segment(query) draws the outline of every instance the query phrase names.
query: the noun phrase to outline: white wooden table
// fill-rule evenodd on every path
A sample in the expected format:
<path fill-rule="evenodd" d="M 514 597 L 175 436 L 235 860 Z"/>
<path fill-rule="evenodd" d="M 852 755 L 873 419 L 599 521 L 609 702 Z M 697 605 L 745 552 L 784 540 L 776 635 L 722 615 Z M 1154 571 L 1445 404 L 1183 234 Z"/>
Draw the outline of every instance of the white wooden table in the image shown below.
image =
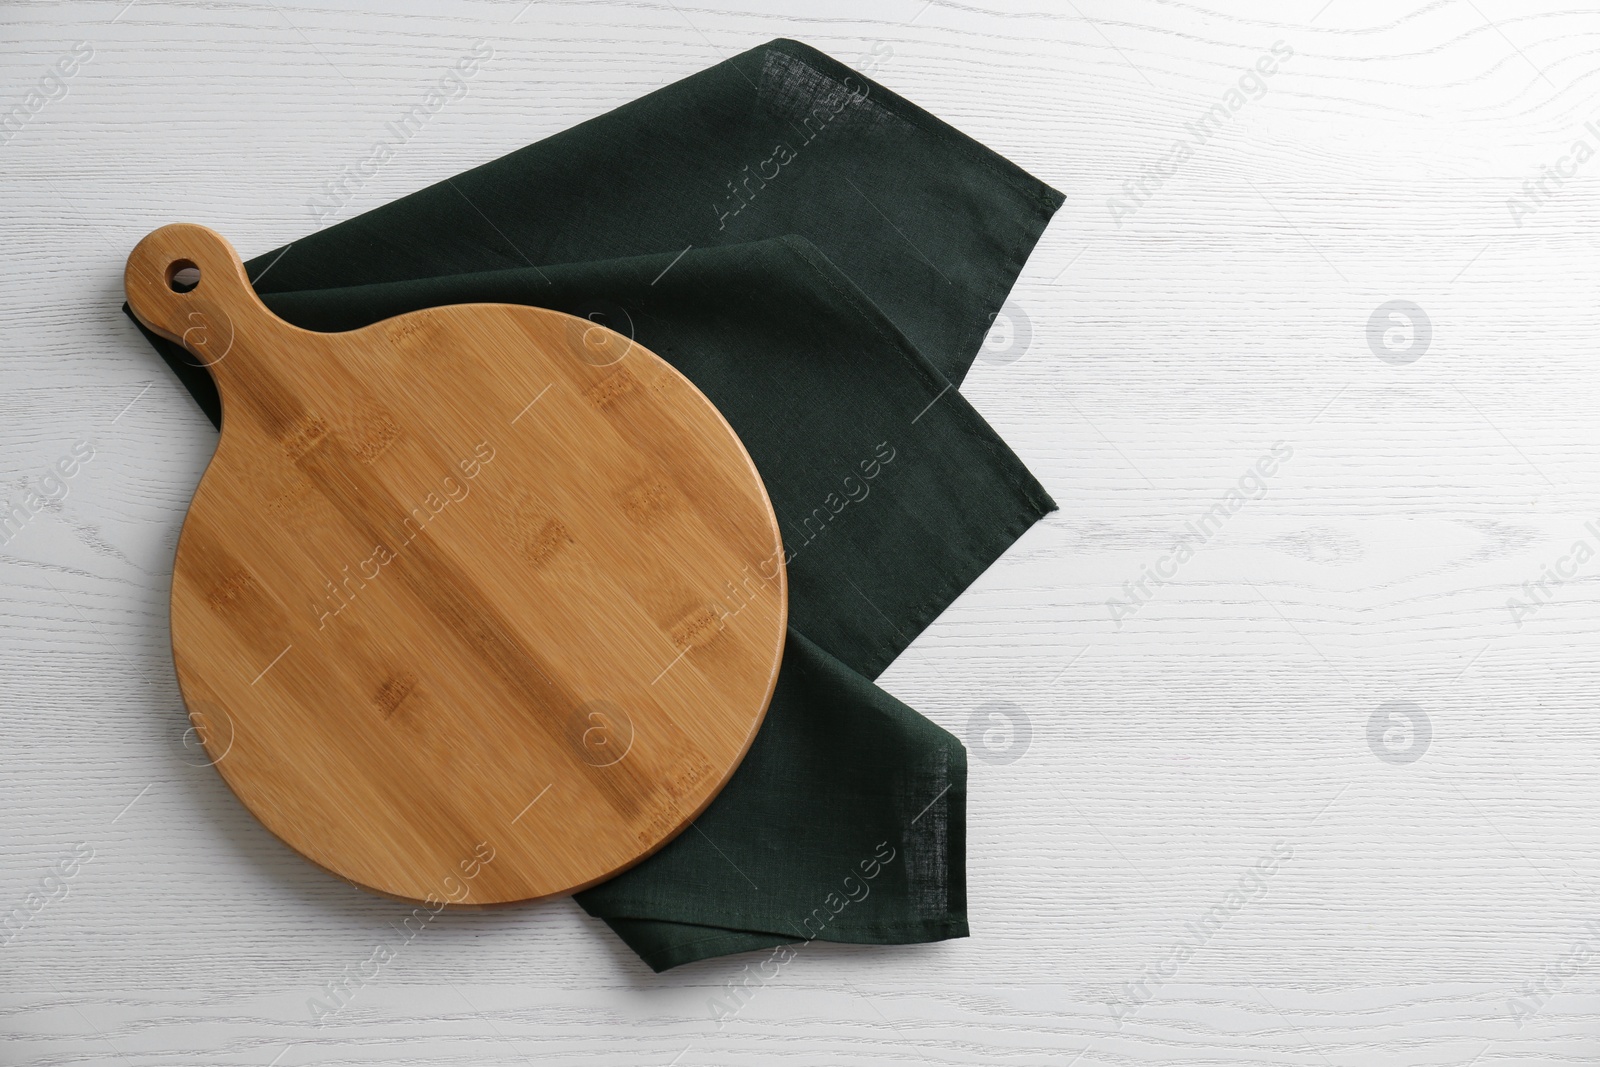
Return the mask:
<path fill-rule="evenodd" d="M 0 907 L 30 914 L 0 945 L 0 1064 L 357 1064 L 361 1063 L 1318 1065 L 1585 1064 L 1600 1058 L 1600 555 L 1600 359 L 1596 359 L 1600 13 L 1546 0 L 1249 0 L 905 0 L 734 4 L 720 0 L 219 3 L 11 2 L 0 5 L 0 106 L 40 105 L 0 132 L 0 495 L 51 495 L 0 548 Z M 438 919 L 326 1026 L 313 1023 L 306 1002 L 359 963 L 404 908 L 337 883 L 276 843 L 192 754 L 170 663 L 166 607 L 173 541 L 215 434 L 119 311 L 122 260 L 140 235 L 176 218 L 211 224 L 252 256 L 315 226 L 308 203 L 478 40 L 494 58 L 336 212 L 341 219 L 551 134 L 774 36 L 800 37 L 875 76 L 1069 194 L 1013 295 L 1013 308 L 965 390 L 1061 503 L 892 666 L 883 685 L 968 741 L 973 753 L 969 856 L 972 938 L 928 947 L 811 946 L 719 1029 L 708 1007 L 748 959 L 711 960 L 656 977 L 570 901 Z M 1181 562 L 1172 551 L 1190 522 L 1206 533 Z"/>

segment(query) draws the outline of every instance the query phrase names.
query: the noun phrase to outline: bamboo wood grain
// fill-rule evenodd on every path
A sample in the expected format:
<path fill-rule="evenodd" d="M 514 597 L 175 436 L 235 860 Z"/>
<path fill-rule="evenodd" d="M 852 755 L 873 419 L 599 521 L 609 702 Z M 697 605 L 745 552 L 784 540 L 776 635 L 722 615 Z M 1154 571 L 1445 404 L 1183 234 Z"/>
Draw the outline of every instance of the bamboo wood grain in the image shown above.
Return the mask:
<path fill-rule="evenodd" d="M 557 312 L 512 305 L 465 305 L 415 312 L 343 334 L 310 333 L 279 320 L 254 295 L 235 250 L 208 228 L 180 223 L 153 231 L 129 255 L 124 286 L 139 320 L 209 363 L 225 406 L 221 439 L 183 523 L 172 579 L 172 650 L 183 697 L 212 761 L 239 799 L 276 835 L 313 862 L 363 887 L 408 900 L 482 906 L 572 892 L 624 870 L 668 841 L 707 805 L 731 775 L 757 732 L 773 690 L 786 630 L 786 583 L 777 523 L 756 470 L 733 431 L 699 391 L 659 357 L 610 330 Z M 182 293 L 183 268 L 198 267 L 199 284 Z"/>

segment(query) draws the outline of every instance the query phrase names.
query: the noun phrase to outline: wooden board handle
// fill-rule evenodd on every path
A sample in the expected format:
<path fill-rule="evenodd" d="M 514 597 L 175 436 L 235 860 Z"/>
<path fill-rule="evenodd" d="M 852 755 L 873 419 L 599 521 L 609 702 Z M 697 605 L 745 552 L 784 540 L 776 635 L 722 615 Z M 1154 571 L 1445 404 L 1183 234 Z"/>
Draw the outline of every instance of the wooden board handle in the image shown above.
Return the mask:
<path fill-rule="evenodd" d="M 141 323 L 154 332 L 185 347 L 220 378 L 230 373 L 222 365 L 230 357 L 239 362 L 242 336 L 294 329 L 272 314 L 256 296 L 239 255 L 221 234 L 197 224 L 179 223 L 161 227 L 143 238 L 129 256 L 125 271 L 125 289 L 130 308 Z"/>

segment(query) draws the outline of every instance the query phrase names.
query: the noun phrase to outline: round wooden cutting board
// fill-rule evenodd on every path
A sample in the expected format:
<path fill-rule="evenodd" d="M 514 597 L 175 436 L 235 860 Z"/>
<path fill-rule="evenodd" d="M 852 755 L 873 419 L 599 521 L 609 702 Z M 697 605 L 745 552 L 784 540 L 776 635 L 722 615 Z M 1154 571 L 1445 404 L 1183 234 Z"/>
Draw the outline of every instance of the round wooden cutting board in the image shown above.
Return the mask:
<path fill-rule="evenodd" d="M 140 321 L 208 363 L 224 403 L 221 439 L 186 516 L 174 564 L 171 627 L 177 676 L 197 732 L 226 783 L 265 826 L 314 863 L 376 892 L 431 904 L 488 905 L 572 892 L 611 877 L 661 847 L 700 813 L 734 772 L 762 721 L 775 684 L 786 631 L 786 581 L 779 527 L 755 467 L 731 428 L 688 379 L 630 339 L 579 318 L 519 305 L 461 305 L 414 312 L 345 334 L 310 333 L 279 320 L 256 298 L 234 249 L 207 228 L 179 223 L 152 232 L 129 255 L 124 285 Z"/>

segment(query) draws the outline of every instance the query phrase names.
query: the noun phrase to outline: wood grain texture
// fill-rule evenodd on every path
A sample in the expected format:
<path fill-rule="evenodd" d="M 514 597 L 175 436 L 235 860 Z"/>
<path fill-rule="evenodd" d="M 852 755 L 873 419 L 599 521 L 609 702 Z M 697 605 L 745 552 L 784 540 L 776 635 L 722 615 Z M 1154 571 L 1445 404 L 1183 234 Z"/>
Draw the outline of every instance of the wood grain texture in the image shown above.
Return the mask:
<path fill-rule="evenodd" d="M 1565 155 L 1592 115 L 1600 18 L 1583 6 L 1542 0 L 946 2 L 556 2 L 234 5 L 102 2 L 0 6 L 3 89 L 15 100 L 80 39 L 96 51 L 69 89 L 0 149 L 7 255 L 0 258 L 0 431 L 13 498 L 82 438 L 98 449 L 66 493 L 1 550 L 0 892 L 19 905 L 75 841 L 96 854 L 0 955 L 2 1056 L 50 1064 L 471 1063 L 969 1065 L 1344 1067 L 1575 1067 L 1600 1059 L 1600 968 L 1577 968 L 1531 1018 L 1511 1012 L 1600 918 L 1600 802 L 1597 798 L 1600 571 L 1583 571 L 1519 627 L 1506 607 L 1600 515 L 1594 160 L 1516 225 L 1505 201 Z M 810 945 L 720 1029 L 707 1005 L 762 958 L 706 961 L 656 977 L 570 902 L 440 916 L 322 1027 L 306 1003 L 361 966 L 408 910 L 325 877 L 260 830 L 185 738 L 168 645 L 166 580 L 179 523 L 216 438 L 118 311 L 122 259 L 139 236 L 174 217 L 206 221 L 255 255 L 316 227 L 305 205 L 480 38 L 496 57 L 340 209 L 342 219 L 560 130 L 776 35 L 796 36 L 860 67 L 1069 194 L 1010 300 L 1031 326 L 1020 350 L 999 336 L 962 389 L 1062 504 L 935 622 L 882 678 L 885 687 L 968 742 L 970 939 L 913 949 Z M 1105 606 L 1281 439 L 1296 453 L 1158 595 L 1117 628 Z M 1296 50 L 1278 75 L 1119 228 L 1106 207 L 1280 39 Z M 1280 840 L 1295 854 L 1120 1030 L 1108 1010 Z M 1365 334 L 1373 309 L 1395 298 L 1418 302 L 1435 328 L 1430 351 L 1404 367 L 1376 359 Z M 1404 699 L 1430 715 L 1431 746 L 1410 765 L 1379 760 L 1366 733 L 1374 710 Z M 1029 740 L 983 709 L 1014 704 Z"/>
<path fill-rule="evenodd" d="M 131 308 L 145 326 L 187 348 L 209 367 L 223 400 L 223 433 L 183 524 L 172 575 L 172 644 L 178 682 L 208 760 L 267 829 L 312 861 L 358 885 L 411 902 L 472 907 L 571 893 L 624 871 L 682 831 L 729 779 L 760 726 L 775 683 L 786 631 L 786 583 L 778 525 L 752 460 L 711 403 L 674 368 L 628 338 L 581 318 L 526 306 L 475 304 L 417 311 L 346 333 L 312 333 L 281 321 L 258 300 L 234 249 L 207 227 L 173 223 L 145 236 L 129 255 L 124 282 Z M 750 600 L 724 606 L 725 587 L 752 575 Z"/>

